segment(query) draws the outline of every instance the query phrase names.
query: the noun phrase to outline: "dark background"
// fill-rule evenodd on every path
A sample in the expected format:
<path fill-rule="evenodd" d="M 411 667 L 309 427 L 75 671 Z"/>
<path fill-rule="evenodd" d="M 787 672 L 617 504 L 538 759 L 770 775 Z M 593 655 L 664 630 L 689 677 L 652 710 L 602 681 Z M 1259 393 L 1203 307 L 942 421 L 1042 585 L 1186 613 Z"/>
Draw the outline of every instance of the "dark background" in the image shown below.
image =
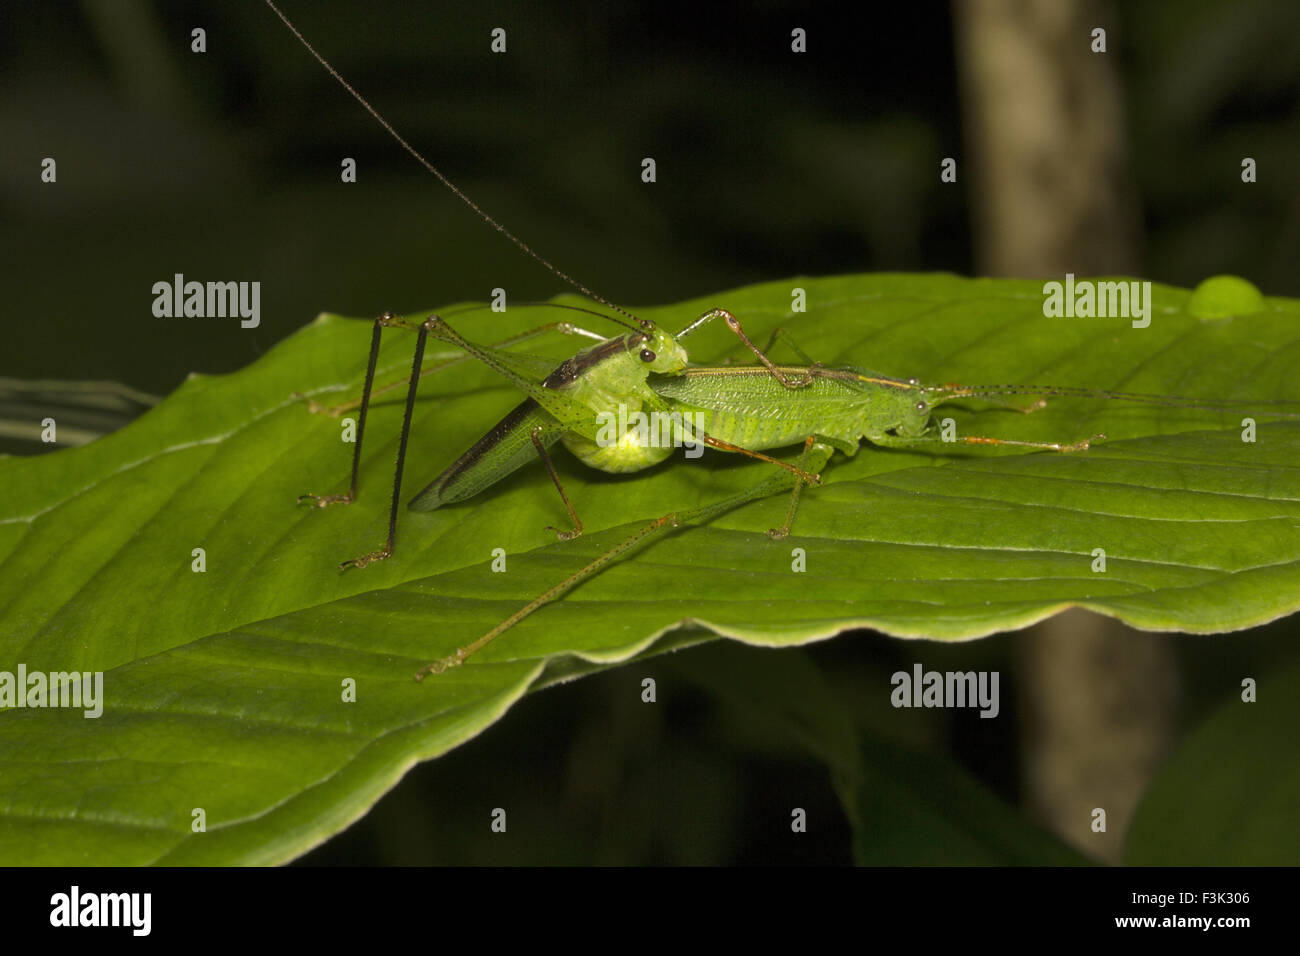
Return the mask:
<path fill-rule="evenodd" d="M 537 250 L 607 297 L 630 306 L 662 303 L 785 275 L 890 270 L 974 272 L 968 176 L 940 185 L 939 159 L 964 156 L 952 18 L 947 4 L 863 5 L 853 17 L 827 3 L 805 12 L 765 1 L 710 5 L 567 3 L 387 4 L 289 1 L 285 7 L 307 36 L 436 165 Z M 7 2 L 0 7 L 0 126 L 4 131 L 0 248 L 6 266 L 4 375 L 111 380 L 164 395 L 190 372 L 238 369 L 322 310 L 364 316 L 483 299 L 498 285 L 526 298 L 554 296 L 562 286 L 480 223 L 394 145 L 258 2 Z M 1296 174 L 1300 13 L 1294 3 L 1139 3 L 1099 8 L 1121 79 L 1146 278 L 1189 286 L 1219 271 L 1244 275 L 1270 295 L 1300 293 L 1300 179 Z M 150 314 L 152 283 L 179 273 L 262 281 L 262 328 L 237 333 L 218 321 L 160 321 Z M 1261 182 L 1243 189 L 1237 174 L 1241 155 L 1257 157 Z M 58 159 L 59 183 L 44 188 L 37 177 L 44 155 Z M 490 54 L 488 33 L 495 24 L 508 29 L 508 54 Z M 789 53 L 791 25 L 809 30 L 809 53 Z M 640 183 L 640 160 L 649 154 L 658 161 L 658 183 Z M 359 182 L 339 182 L 341 157 L 358 159 Z M 189 53 L 189 30 L 207 29 L 208 53 Z"/>
<path fill-rule="evenodd" d="M 979 269 L 952 9 L 946 4 L 655 3 L 356 3 L 284 0 L 284 9 L 309 39 L 414 144 L 479 203 L 556 264 L 607 297 L 632 309 L 795 274 Z M 114 381 L 164 396 L 190 373 L 240 369 L 323 310 L 365 317 L 482 299 L 500 285 L 517 301 L 566 291 L 422 172 L 305 52 L 260 2 L 6 1 L 0 8 L 0 256 L 5 273 L 0 378 Z M 689 656 L 772 653 L 732 648 L 691 652 L 535 695 L 470 745 L 412 772 L 366 819 L 307 858 L 307 862 L 848 862 L 849 831 L 824 767 L 691 683 Z M 1217 272 L 1244 275 L 1268 294 L 1300 296 L 1300 6 L 1292 2 L 1138 2 L 1095 6 L 1120 81 L 1141 275 L 1185 287 Z M 870 730 L 953 756 L 1012 802 L 1019 795 L 1014 689 L 1003 688 L 1007 720 L 979 721 L 974 714 L 904 716 L 869 706 L 897 667 L 1013 669 L 1007 636 L 950 648 L 857 636 L 801 651 L 827 673 Z M 1180 642 L 1184 725 L 1219 699 L 1222 662 L 1265 668 L 1288 652 L 1286 622 L 1237 636 Z M 195 279 L 261 280 L 262 327 L 243 331 L 234 320 L 155 319 L 151 284 L 178 272 Z M 530 822 L 506 843 L 486 836 L 488 809 L 525 805 Z M 649 672 L 671 689 L 655 708 L 639 704 L 639 680 Z M 788 806 L 806 806 L 815 824 L 801 840 L 788 834 Z M 1244 187 L 1238 176 L 1242 155 L 1258 159 L 1260 182 Z M 940 184 L 939 161 L 958 158 L 959 182 Z M 809 53 L 789 52 L 791 27 L 808 30 Z M 42 157 L 58 159 L 58 184 L 39 182 Z M 358 160 L 358 183 L 340 183 L 341 157 Z M 489 53 L 489 32 L 507 29 L 508 54 Z M 640 182 L 641 157 L 657 159 L 658 183 Z M 207 53 L 189 52 L 192 27 L 207 29 Z M 41 446 L 11 438 L 3 450 L 34 454 Z"/>

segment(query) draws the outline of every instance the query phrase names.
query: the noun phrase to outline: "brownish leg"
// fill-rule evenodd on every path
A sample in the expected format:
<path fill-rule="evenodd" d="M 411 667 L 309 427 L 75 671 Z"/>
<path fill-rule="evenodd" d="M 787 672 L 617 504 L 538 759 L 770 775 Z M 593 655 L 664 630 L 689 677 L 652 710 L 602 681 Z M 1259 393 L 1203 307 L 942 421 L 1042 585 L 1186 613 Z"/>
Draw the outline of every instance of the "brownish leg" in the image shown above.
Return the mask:
<path fill-rule="evenodd" d="M 539 440 L 540 428 L 534 428 L 530 435 L 531 439 L 555 486 L 560 495 L 574 525 L 573 529 L 569 531 L 563 531 L 552 526 L 547 526 L 547 530 L 551 530 L 555 532 L 560 540 L 570 540 L 582 534 L 583 528 L 582 523 L 563 488 L 545 445 Z"/>

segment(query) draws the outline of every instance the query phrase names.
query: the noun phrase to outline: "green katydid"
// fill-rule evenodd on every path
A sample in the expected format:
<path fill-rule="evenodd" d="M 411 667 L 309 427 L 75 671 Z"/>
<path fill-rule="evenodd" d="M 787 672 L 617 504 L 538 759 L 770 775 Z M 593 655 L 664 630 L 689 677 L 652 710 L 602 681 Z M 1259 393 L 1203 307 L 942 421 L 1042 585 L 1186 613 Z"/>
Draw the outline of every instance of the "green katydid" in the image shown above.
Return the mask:
<path fill-rule="evenodd" d="M 1042 396 L 1102 397 L 1158 404 L 1192 404 L 1192 400 L 1085 389 L 1025 386 L 925 385 L 849 367 L 824 368 L 788 342 L 803 364 L 777 365 L 747 337 L 736 318 L 722 309 L 712 309 L 674 336 L 602 298 L 554 266 L 490 217 L 408 144 L 313 48 L 268 0 L 268 4 L 321 63 L 405 149 L 486 222 L 565 282 L 622 317 L 604 315 L 628 330 L 609 340 L 566 323 L 553 323 L 550 328 L 601 340 L 554 368 L 504 349 L 532 333 L 489 347 L 468 342 L 437 315 L 415 324 L 387 314 L 376 319 L 362 398 L 348 493 L 302 496 L 320 506 L 354 501 L 365 426 L 383 328 L 400 327 L 417 332 L 411 375 L 400 383 L 408 386 L 385 546 L 342 565 L 359 569 L 393 554 L 403 466 L 418 383 L 423 374 L 424 347 L 429 336 L 461 349 L 517 385 L 527 398 L 410 502 L 412 510 L 428 510 L 472 497 L 537 457 L 545 464 L 574 526 L 556 534 L 564 540 L 582 532 L 581 522 L 551 463 L 547 449 L 561 440 L 586 463 L 611 472 L 643 469 L 667 459 L 675 442 L 646 443 L 623 431 L 612 444 L 599 441 L 600 417 L 623 410 L 673 416 L 689 439 L 770 462 L 777 469 L 744 493 L 694 509 L 667 513 L 656 518 L 465 647 L 417 672 L 417 679 L 458 665 L 525 617 L 559 597 L 665 528 L 706 521 L 749 500 L 788 491 L 790 502 L 784 525 L 768 532 L 779 538 L 790 531 L 803 485 L 819 483 L 819 474 L 836 451 L 853 456 L 864 439 L 877 446 L 907 446 L 944 441 L 933 434 L 931 412 L 936 405 L 959 398 L 1036 395 L 1041 398 L 1025 410 L 1040 406 Z M 761 362 L 754 366 L 692 367 L 681 339 L 720 317 Z M 1070 452 L 1085 450 L 1095 438 L 1067 443 L 1013 441 L 965 435 L 957 442 Z M 797 459 L 785 463 L 763 452 L 803 444 Z"/>

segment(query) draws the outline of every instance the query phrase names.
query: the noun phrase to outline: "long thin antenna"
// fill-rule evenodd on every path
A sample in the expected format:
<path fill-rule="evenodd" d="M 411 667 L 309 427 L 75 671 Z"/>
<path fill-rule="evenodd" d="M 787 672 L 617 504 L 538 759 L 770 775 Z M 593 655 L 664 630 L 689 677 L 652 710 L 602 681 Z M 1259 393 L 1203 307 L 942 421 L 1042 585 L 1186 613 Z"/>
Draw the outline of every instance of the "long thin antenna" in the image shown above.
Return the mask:
<path fill-rule="evenodd" d="M 311 54 L 408 153 L 483 220 L 508 239 L 517 247 L 552 273 L 583 294 L 630 319 L 643 329 L 648 323 L 596 293 L 557 267 L 517 237 L 478 205 L 402 137 L 376 109 L 320 54 L 272 0 L 264 0 L 268 6 Z M 636 331 L 637 327 L 610 316 L 605 317 Z"/>
<path fill-rule="evenodd" d="M 1063 386 L 1007 385 L 976 385 L 948 384 L 937 386 L 921 386 L 934 392 L 946 401 L 966 397 L 1032 395 L 1071 398 L 1100 398 L 1167 407 L 1234 412 L 1239 410 L 1281 405 L 1294 407 L 1297 403 L 1290 400 L 1210 399 Z M 1278 412 L 1277 415 L 1295 415 L 1295 412 Z"/>

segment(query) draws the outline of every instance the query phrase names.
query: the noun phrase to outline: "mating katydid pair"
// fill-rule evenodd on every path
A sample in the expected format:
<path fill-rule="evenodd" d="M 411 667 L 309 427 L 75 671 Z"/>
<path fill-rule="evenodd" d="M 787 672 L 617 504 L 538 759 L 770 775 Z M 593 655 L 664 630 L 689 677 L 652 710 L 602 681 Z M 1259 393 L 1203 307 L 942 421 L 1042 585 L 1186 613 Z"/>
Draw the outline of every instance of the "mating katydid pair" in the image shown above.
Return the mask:
<path fill-rule="evenodd" d="M 581 521 L 550 459 L 548 449 L 560 440 L 587 465 L 612 473 L 634 472 L 663 462 L 684 439 L 769 462 L 775 471 L 743 493 L 696 509 L 662 515 L 506 619 L 476 641 L 419 672 L 439 672 L 459 664 L 529 614 L 557 598 L 660 529 L 703 521 L 747 501 L 789 490 L 790 501 L 784 524 L 767 532 L 774 538 L 789 534 L 803 485 L 820 483 L 819 473 L 837 450 L 852 457 L 863 439 L 881 447 L 910 446 L 942 440 L 931 435 L 931 409 L 952 398 L 1022 392 L 1018 386 L 978 389 L 960 385 L 928 386 L 850 367 L 825 368 L 805 358 L 803 365 L 777 365 L 747 339 L 738 321 L 727 311 L 715 308 L 673 336 L 644 319 L 640 327 L 583 350 L 540 379 L 528 376 L 530 360 L 505 350 L 469 343 L 436 314 L 417 324 L 387 314 L 376 319 L 360 407 L 349 490 L 343 494 L 301 496 L 320 507 L 355 501 L 364 434 L 383 328 L 411 328 L 417 335 L 399 443 L 387 539 L 382 548 L 342 563 L 343 568 L 360 568 L 393 555 L 404 460 L 427 337 L 454 345 L 508 379 L 528 396 L 409 502 L 411 511 L 428 511 L 473 497 L 535 459 L 544 463 L 574 526 L 571 530 L 552 529 L 562 541 L 581 534 Z M 762 364 L 750 366 L 691 366 L 681 341 L 688 333 L 719 317 L 759 356 Z M 629 423 L 610 440 L 600 440 L 611 418 L 622 421 L 647 410 L 675 423 L 671 440 L 645 442 Z M 1062 444 L 963 436 L 962 443 L 1012 445 L 1063 452 L 1086 449 L 1090 441 Z M 762 452 L 802 444 L 798 458 L 785 463 Z M 561 331 L 592 335 L 568 326 Z"/>
<path fill-rule="evenodd" d="M 472 202 L 406 142 L 313 48 L 268 0 L 271 7 L 320 62 L 417 160 L 485 221 L 567 283 L 617 314 L 601 316 L 623 326 L 625 331 L 610 339 L 561 321 L 551 327 L 599 341 L 556 367 L 505 349 L 528 334 L 489 347 L 469 342 L 437 315 L 415 323 L 386 314 L 375 321 L 360 408 L 349 491 L 342 494 L 301 496 L 321 507 L 355 500 L 364 433 L 383 329 L 400 326 L 417 334 L 407 389 L 386 542 L 382 548 L 343 563 L 344 568 L 361 568 L 393 554 L 406 446 L 428 337 L 453 345 L 505 377 L 527 397 L 410 502 L 411 510 L 428 510 L 470 498 L 537 458 L 545 465 L 573 525 L 556 533 L 563 540 L 581 533 L 581 520 L 550 460 L 549 449 L 561 441 L 583 461 L 607 472 L 633 471 L 663 462 L 678 441 L 645 442 L 626 430 L 611 443 L 599 440 L 603 417 L 647 410 L 681 423 L 674 436 L 769 462 L 772 472 L 748 490 L 701 507 L 664 513 L 531 601 L 469 645 L 417 672 L 417 680 L 459 665 L 525 617 L 568 592 L 657 533 L 682 524 L 704 523 L 744 502 L 781 493 L 790 495 L 784 524 L 768 533 L 778 537 L 789 533 L 804 485 L 819 484 L 821 472 L 837 451 L 852 457 L 864 440 L 881 447 L 942 446 L 944 440 L 933 432 L 931 413 L 941 403 L 963 398 L 1037 396 L 1023 411 L 1032 411 L 1048 396 L 1117 399 L 1163 405 L 1193 405 L 1195 401 L 1072 387 L 925 385 L 913 379 L 897 379 L 851 367 L 822 367 L 785 335 L 783 344 L 799 358 L 799 364 L 776 364 L 767 353 L 777 346 L 779 331 L 764 349 L 750 341 L 738 320 L 724 309 L 711 310 L 674 335 L 613 305 L 550 264 Z M 758 359 L 757 365 L 692 366 L 683 342 L 695 329 L 721 318 Z M 969 445 L 1012 445 L 1034 450 L 1081 452 L 1102 435 L 1064 443 L 1016 441 L 961 435 L 954 442 Z M 764 452 L 791 447 L 794 456 L 782 462 Z"/>

